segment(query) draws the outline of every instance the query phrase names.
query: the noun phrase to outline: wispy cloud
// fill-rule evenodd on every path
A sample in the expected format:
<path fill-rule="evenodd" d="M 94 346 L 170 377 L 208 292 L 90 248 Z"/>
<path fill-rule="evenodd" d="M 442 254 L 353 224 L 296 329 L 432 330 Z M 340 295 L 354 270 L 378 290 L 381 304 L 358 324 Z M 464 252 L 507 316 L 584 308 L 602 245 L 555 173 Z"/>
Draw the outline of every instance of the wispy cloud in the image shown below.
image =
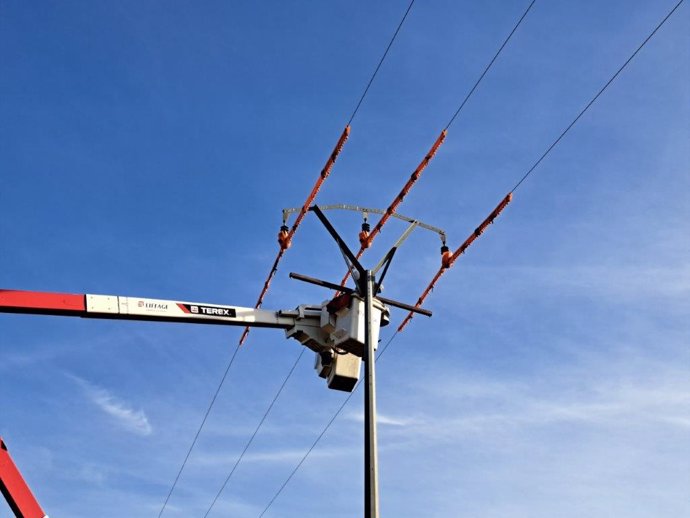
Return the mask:
<path fill-rule="evenodd" d="M 242 463 L 286 463 L 291 464 L 302 459 L 306 451 L 306 447 L 302 448 L 288 448 L 272 450 L 266 450 L 254 452 L 248 452 L 242 459 Z M 239 456 L 239 452 L 233 452 L 231 453 L 204 453 L 197 455 L 193 462 L 198 465 L 207 467 L 212 466 L 233 466 Z M 310 457 L 330 458 L 334 457 L 351 455 L 359 450 L 348 447 L 331 447 L 322 449 L 315 449 L 310 455 Z"/>
<path fill-rule="evenodd" d="M 149 436 L 152 432 L 152 428 L 144 411 L 142 410 L 136 410 L 129 404 L 113 395 L 111 392 L 104 388 L 96 385 L 74 375 L 69 376 L 80 385 L 87 397 L 91 401 L 104 412 L 113 418 L 116 423 L 125 429 L 133 433 L 144 436 Z"/>
<path fill-rule="evenodd" d="M 636 300 L 652 296 L 665 297 L 686 297 L 690 291 L 690 269 L 687 265 L 677 266 L 658 267 L 622 266 L 618 264 L 593 266 L 522 268 L 523 273 L 528 273 L 531 281 L 540 280 L 561 290 L 566 289 L 579 290 L 589 294 L 609 295 L 618 298 L 624 298 L 628 300 Z"/>
<path fill-rule="evenodd" d="M 563 424 L 611 429 L 617 426 L 636 426 L 649 425 L 666 428 L 673 427 L 690 428 L 690 385 L 683 370 L 667 368 L 653 379 L 632 381 L 624 376 L 612 377 L 603 373 L 592 373 L 588 376 L 578 370 L 559 373 L 561 380 L 549 380 L 548 388 L 541 383 L 481 381 L 453 382 L 440 387 L 426 388 L 427 394 L 439 400 L 441 412 L 419 415 L 408 420 L 398 433 L 401 437 L 408 436 L 437 440 L 445 438 L 454 442 L 459 435 L 488 437 L 512 431 L 542 428 Z M 443 412 L 444 405 L 455 408 L 453 412 Z"/>
<path fill-rule="evenodd" d="M 416 423 L 414 420 L 410 418 L 395 417 L 377 412 L 377 424 L 386 426 L 403 427 Z M 363 412 L 351 412 L 346 417 L 349 421 L 364 422 L 364 416 Z"/>

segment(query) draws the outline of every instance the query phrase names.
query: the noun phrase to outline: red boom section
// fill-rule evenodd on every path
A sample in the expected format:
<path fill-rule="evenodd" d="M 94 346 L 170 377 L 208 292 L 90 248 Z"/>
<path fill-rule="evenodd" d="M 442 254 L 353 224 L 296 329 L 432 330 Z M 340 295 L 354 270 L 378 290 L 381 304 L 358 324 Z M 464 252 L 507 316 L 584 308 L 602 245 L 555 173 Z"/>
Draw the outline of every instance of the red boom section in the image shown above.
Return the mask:
<path fill-rule="evenodd" d="M 11 509 L 17 518 L 43 518 L 46 516 L 10 456 L 4 441 L 0 437 L 0 490 L 7 501 Z"/>
<path fill-rule="evenodd" d="M 46 314 L 81 315 L 86 314 L 85 295 L 81 294 L 71 294 L 25 291 L 0 289 L 0 306 L 4 312 L 29 313 L 35 314 L 42 313 Z"/>
<path fill-rule="evenodd" d="M 350 134 L 350 127 L 348 124 L 343 131 L 336 145 L 321 172 L 315 184 L 299 212 L 295 221 L 286 237 L 281 243 L 280 249 L 270 271 L 255 305 L 256 309 L 260 308 L 273 278 L 277 272 L 278 265 L 285 252 L 290 245 L 293 237 L 317 195 L 325 180 L 329 176 L 336 161 L 342 149 Z M 250 328 L 246 326 L 238 344 L 242 345 L 249 334 Z"/>
<path fill-rule="evenodd" d="M 443 143 L 448 132 L 444 129 L 440 134 L 429 151 L 411 175 L 406 183 L 382 216 L 373 229 L 364 240 L 356 256 L 357 259 L 361 258 L 365 250 L 370 247 L 374 239 L 380 232 L 382 228 L 394 213 L 414 185 L 418 180 L 425 169 L 436 154 L 439 148 Z M 341 286 L 344 286 L 350 275 L 349 270 L 341 281 Z"/>
<path fill-rule="evenodd" d="M 509 193 L 498 205 L 491 213 L 475 230 L 453 254 L 448 261 L 446 266 L 442 266 L 419 298 L 414 307 L 420 307 L 426 298 L 433 290 L 436 283 L 445 272 L 448 269 L 453 266 L 455 262 L 486 229 L 500 214 L 512 200 L 512 193 Z M 414 313 L 410 312 L 403 321 L 398 328 L 398 332 L 402 331 L 412 318 Z"/>

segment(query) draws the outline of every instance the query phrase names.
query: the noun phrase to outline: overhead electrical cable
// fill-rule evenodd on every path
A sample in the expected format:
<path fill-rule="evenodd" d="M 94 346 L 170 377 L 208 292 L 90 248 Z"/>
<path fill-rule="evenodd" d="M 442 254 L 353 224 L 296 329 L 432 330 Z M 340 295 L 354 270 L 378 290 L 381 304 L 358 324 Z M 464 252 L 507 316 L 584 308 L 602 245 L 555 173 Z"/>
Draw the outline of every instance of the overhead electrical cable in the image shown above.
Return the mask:
<path fill-rule="evenodd" d="M 361 384 L 361 380 L 357 382 L 354 388 L 343 401 L 334 414 L 326 424 L 322 430 L 307 450 L 298 463 L 278 489 L 261 513 L 258 518 L 262 518 L 279 496 L 316 446 L 326 433 L 348 403 Z M 397 330 L 382 348 L 376 358 L 377 362 L 394 339 L 398 334 Z"/>
<path fill-rule="evenodd" d="M 279 263 L 287 249 L 291 246 L 293 238 L 296 232 L 326 179 L 329 175 L 343 147 L 349 136 L 351 126 L 347 125 L 340 137 L 333 151 L 329 157 L 318 178 L 296 218 L 289 232 L 283 227 L 279 236 L 281 246 L 261 291 L 255 306 L 256 309 L 260 308 L 267 293 L 273 278 L 277 272 Z M 239 344 L 242 345 L 245 341 L 251 328 L 246 327 L 243 332 L 240 339 Z"/>
<path fill-rule="evenodd" d="M 313 202 L 323 183 L 330 173 L 350 133 L 350 125 L 361 106 L 371 86 L 410 12 L 416 0 L 411 0 L 404 14 L 386 48 L 382 57 L 379 61 L 345 127 L 334 149 L 326 163 L 292 227 L 283 237 L 280 249 L 273 264 L 256 303 L 255 308 L 259 308 L 262 304 L 271 282 L 277 272 L 279 264 L 285 252 L 290 245 L 295 234 L 309 207 Z M 223 386 L 240 346 L 244 343 L 249 332 L 247 327 L 243 332 L 236 348 L 223 374 L 187 453 L 161 508 L 157 518 L 161 517 L 185 467 L 219 393 Z M 276 399 L 292 374 L 292 369 L 277 394 Z M 275 399 L 269 407 L 266 416 L 275 402 Z M 254 440 L 252 435 L 248 444 Z"/>
<path fill-rule="evenodd" d="M 448 253 L 442 257 L 442 265 L 436 274 L 416 302 L 415 307 L 421 307 L 425 299 L 433 290 L 436 283 L 440 278 L 472 244 L 500 214 L 512 200 L 512 193 L 509 193 L 498 205 L 491 213 L 475 230 L 452 255 Z M 409 312 L 398 328 L 398 332 L 402 331 L 412 318 L 414 312 Z"/>
<path fill-rule="evenodd" d="M 529 13 L 536 1 L 532 0 L 486 66 L 462 101 L 441 133 L 432 146 L 430 150 L 412 174 L 397 196 L 396 196 L 370 233 L 362 241 L 360 249 L 356 255 L 357 259 L 361 258 L 366 249 L 370 247 L 374 240 L 388 220 L 410 191 L 437 152 L 439 148 L 446 138 L 448 130 L 463 109 L 499 56 Z M 348 271 L 341 281 L 341 285 L 344 286 L 352 272 Z"/>
<path fill-rule="evenodd" d="M 644 40 L 596 93 L 584 107 L 524 174 L 494 211 L 456 251 L 450 258 L 448 262 L 444 263 L 420 296 L 415 307 L 420 307 L 426 298 L 433 290 L 437 281 L 455 262 L 484 230 L 488 227 L 512 199 L 512 195 L 540 164 L 612 83 L 680 6 L 684 0 L 680 0 L 656 26 Z M 406 326 L 413 317 L 413 313 L 411 311 L 398 328 L 399 332 Z"/>
<path fill-rule="evenodd" d="M 412 174 L 402 189 L 382 216 L 372 231 L 366 238 L 356 256 L 358 260 L 370 245 L 383 226 L 413 186 L 436 153 L 446 137 L 448 128 L 455 120 L 475 91 L 485 76 L 532 8 L 536 0 L 533 0 L 524 11 L 511 31 L 487 65 L 462 102 L 425 157 Z M 260 518 L 265 514 L 298 470 L 349 401 L 354 393 L 354 389 L 344 401 L 285 481 L 280 487 L 261 514 Z M 401 329 L 398 329 L 381 351 L 379 357 L 383 354 L 392 341 L 396 338 Z M 349 271 L 340 283 L 344 285 L 349 277 Z"/>
<path fill-rule="evenodd" d="M 539 165 L 542 161 L 561 140 L 578 121 L 584 114 L 604 92 L 635 57 L 639 52 L 681 5 L 684 0 L 680 0 L 659 23 L 630 56 L 594 96 L 572 121 L 528 170 L 511 190 L 513 194 L 527 178 Z"/>
<path fill-rule="evenodd" d="M 512 199 L 512 195 L 516 190 L 577 121 L 584 113 L 613 81 L 642 48 L 680 6 L 684 0 L 680 0 L 625 62 L 578 115 L 574 120 L 549 147 L 513 188 L 477 230 L 483 226 L 482 232 L 500 213 Z M 341 412 L 359 386 L 359 381 L 354 390 L 343 402 L 319 434 L 295 467 L 271 499 L 258 518 L 262 518 L 300 468 Z M 477 236 L 473 233 L 456 251 L 451 257 L 454 257 L 453 262 L 469 247 Z M 381 350 L 377 357 L 377 361 L 400 333 L 405 324 L 410 320 L 406 318 Z M 439 278 L 434 277 L 431 287 Z"/>
<path fill-rule="evenodd" d="M 433 158 L 445 139 L 447 132 L 443 130 L 421 162 L 413 172 L 408 180 L 400 192 L 385 211 L 376 225 L 373 230 L 364 237 L 360 249 L 356 255 L 357 259 L 361 258 L 365 250 L 369 247 L 384 225 L 395 212 L 396 208 L 401 204 L 405 197 L 409 192 Z M 351 270 L 348 270 L 341 282 L 341 286 L 344 286 L 351 274 Z"/>
<path fill-rule="evenodd" d="M 270 286 L 271 281 L 277 272 L 278 265 L 286 250 L 291 246 L 293 237 L 301 223 L 309 208 L 313 203 L 323 183 L 328 176 L 350 132 L 350 126 L 390 50 L 411 10 L 415 0 L 411 0 L 406 10 L 377 65 L 356 105 L 342 134 L 334 150 L 322 171 L 315 185 L 289 231 L 283 226 L 279 235 L 280 249 L 267 278 L 255 306 L 257 308 L 261 307 L 264 298 Z M 249 326 L 243 330 L 239 344 L 244 343 L 250 331 Z"/>
<path fill-rule="evenodd" d="M 167 494 L 161 509 L 158 514 L 158 518 L 160 518 L 165 510 L 169 500 L 180 478 L 181 474 L 185 467 L 202 430 L 213 406 L 218 396 L 222 386 L 233 364 L 239 350 L 240 346 L 238 343 L 226 367 L 219 383 L 213 395 L 191 444 L 176 475 L 172 485 Z"/>
<path fill-rule="evenodd" d="M 445 127 L 446 131 L 451 126 L 475 91 L 487 73 L 519 27 L 537 0 L 533 0 L 526 9 L 500 47 L 485 68 L 457 109 Z"/>
<path fill-rule="evenodd" d="M 204 515 L 204 518 L 207 518 L 219 498 L 244 457 L 277 400 L 283 390 L 306 350 L 306 348 L 302 348 L 301 351 L 293 364 L 288 374 L 284 379 L 278 390 L 248 441 L 241 452 L 228 475 Z"/>
<path fill-rule="evenodd" d="M 350 126 L 369 90 L 376 76 L 395 40 L 416 0 L 411 0 L 405 12 L 387 46 L 369 81 L 362 94 L 347 124 Z"/>

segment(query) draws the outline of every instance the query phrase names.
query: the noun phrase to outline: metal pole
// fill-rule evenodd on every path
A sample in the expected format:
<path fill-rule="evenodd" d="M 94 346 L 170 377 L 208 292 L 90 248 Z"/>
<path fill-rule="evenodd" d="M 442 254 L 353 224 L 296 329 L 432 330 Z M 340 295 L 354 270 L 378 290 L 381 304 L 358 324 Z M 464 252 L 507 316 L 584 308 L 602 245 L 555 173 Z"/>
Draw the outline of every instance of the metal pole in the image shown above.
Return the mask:
<path fill-rule="evenodd" d="M 365 381 L 365 411 L 364 415 L 365 423 L 365 518 L 379 518 L 378 485 L 377 441 L 376 424 L 375 361 L 375 344 L 373 338 L 373 328 L 372 323 L 375 274 L 370 270 L 366 270 L 365 314 L 365 352 L 364 359 Z"/>

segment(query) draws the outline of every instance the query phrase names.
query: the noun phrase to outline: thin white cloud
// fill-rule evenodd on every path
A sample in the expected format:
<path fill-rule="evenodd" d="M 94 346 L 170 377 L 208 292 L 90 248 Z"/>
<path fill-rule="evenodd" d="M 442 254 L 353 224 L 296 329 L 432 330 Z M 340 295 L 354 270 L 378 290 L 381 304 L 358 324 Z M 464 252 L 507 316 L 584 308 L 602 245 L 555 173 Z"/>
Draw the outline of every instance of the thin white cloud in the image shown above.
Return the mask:
<path fill-rule="evenodd" d="M 529 270 L 531 280 L 548 283 L 561 290 L 566 289 L 580 290 L 589 294 L 609 295 L 613 297 L 635 300 L 652 296 L 665 297 L 686 297 L 690 292 L 690 269 L 687 265 L 659 267 L 620 266 L 622 265 L 610 265 L 567 267 L 543 267 L 527 269 L 523 268 L 524 273 Z"/>
<path fill-rule="evenodd" d="M 306 447 L 293 449 L 289 448 L 265 451 L 249 452 L 242 459 L 242 463 L 285 463 L 292 464 L 297 461 L 301 460 L 306 452 Z M 233 466 L 239 456 L 239 452 L 233 452 L 229 453 L 204 453 L 198 454 L 192 462 L 196 465 L 207 467 L 216 466 Z M 357 452 L 358 450 L 346 447 L 331 447 L 322 449 L 314 449 L 310 455 L 310 458 L 328 458 L 340 456 L 347 456 Z"/>
<path fill-rule="evenodd" d="M 380 413 L 377 413 L 377 424 L 398 427 L 402 427 L 410 425 L 415 424 L 413 420 L 409 418 L 403 418 L 395 417 Z M 347 419 L 351 421 L 364 422 L 364 416 L 363 412 L 353 412 L 347 415 Z"/>
<path fill-rule="evenodd" d="M 442 387 L 419 387 L 440 402 L 441 408 L 438 412 L 424 414 L 408 421 L 398 435 L 436 440 L 443 439 L 454 441 L 461 435 L 483 436 L 487 439 L 496 433 L 501 434 L 522 429 L 542 428 L 560 424 L 596 427 L 610 429 L 620 426 L 653 425 L 664 427 L 690 427 L 690 385 L 683 370 L 668 368 L 654 379 L 637 381 L 637 385 L 629 383 L 625 378 L 612 379 L 599 373 L 594 373 L 578 383 L 577 378 L 586 376 L 580 371 L 558 373 L 564 378 L 559 381 L 550 380 L 548 390 L 538 382 L 533 384 L 474 380 L 466 382 L 459 381 L 446 384 Z M 443 412 L 443 406 L 454 407 L 453 412 Z"/>
<path fill-rule="evenodd" d="M 99 408 L 104 412 L 113 418 L 115 422 L 123 428 L 133 433 L 144 436 L 149 436 L 152 432 L 152 428 L 144 411 L 142 410 L 136 410 L 128 404 L 115 396 L 105 389 L 76 376 L 69 376 L 76 381 L 81 387 L 88 398 Z"/>

